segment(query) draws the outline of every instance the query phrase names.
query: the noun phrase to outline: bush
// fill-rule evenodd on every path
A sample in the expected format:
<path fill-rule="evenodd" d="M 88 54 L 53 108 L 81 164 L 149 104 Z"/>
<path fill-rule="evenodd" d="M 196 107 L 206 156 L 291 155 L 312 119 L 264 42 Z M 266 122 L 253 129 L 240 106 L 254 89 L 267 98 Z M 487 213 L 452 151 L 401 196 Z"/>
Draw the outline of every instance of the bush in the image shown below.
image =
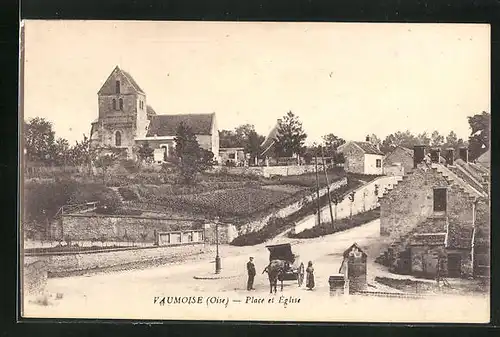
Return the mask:
<path fill-rule="evenodd" d="M 123 159 L 125 160 L 121 160 L 120 165 L 130 174 L 139 172 L 141 167 L 139 162 L 136 161 L 131 159 Z"/>
<path fill-rule="evenodd" d="M 342 219 L 335 221 L 332 226 L 331 222 L 320 224 L 296 234 L 294 233 L 289 233 L 287 237 L 294 238 L 314 238 L 331 234 L 359 226 L 376 219 L 380 217 L 380 207 L 372 210 L 354 215 L 353 215 L 352 219 Z"/>
<path fill-rule="evenodd" d="M 96 201 L 98 201 L 99 205 L 96 210 L 96 213 L 101 214 L 115 214 L 122 206 L 122 202 L 116 192 L 110 189 L 109 189 L 95 195 Z"/>
<path fill-rule="evenodd" d="M 134 191 L 129 187 L 120 187 L 119 186 L 118 191 L 122 197 L 125 201 L 131 201 L 138 200 L 139 198 L 135 191 Z"/>
<path fill-rule="evenodd" d="M 279 234 L 290 227 L 291 227 L 290 223 L 283 218 L 277 217 L 271 217 L 268 221 L 266 226 L 259 230 L 238 236 L 231 243 L 231 245 L 238 246 L 247 246 L 256 245 L 262 243 L 275 236 Z"/>

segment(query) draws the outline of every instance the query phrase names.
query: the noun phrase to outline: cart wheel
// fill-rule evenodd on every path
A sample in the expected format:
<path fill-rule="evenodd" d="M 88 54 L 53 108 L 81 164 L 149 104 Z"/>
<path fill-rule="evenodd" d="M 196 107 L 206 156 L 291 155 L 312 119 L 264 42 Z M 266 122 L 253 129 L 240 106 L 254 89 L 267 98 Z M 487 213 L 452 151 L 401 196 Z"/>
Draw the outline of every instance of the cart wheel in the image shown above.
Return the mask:
<path fill-rule="evenodd" d="M 304 276 L 305 272 L 304 269 L 304 265 L 305 264 L 301 263 L 298 270 L 298 286 L 301 287 L 304 281 Z"/>

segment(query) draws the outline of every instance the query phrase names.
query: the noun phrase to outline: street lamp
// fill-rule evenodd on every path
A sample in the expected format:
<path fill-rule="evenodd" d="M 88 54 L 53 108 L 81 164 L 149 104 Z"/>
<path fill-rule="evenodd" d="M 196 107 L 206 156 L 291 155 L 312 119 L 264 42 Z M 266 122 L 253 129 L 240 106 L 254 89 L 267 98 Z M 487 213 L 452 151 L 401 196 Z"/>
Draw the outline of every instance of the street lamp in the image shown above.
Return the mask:
<path fill-rule="evenodd" d="M 220 273 L 221 269 L 221 262 L 219 254 L 219 232 L 218 234 L 219 218 L 217 217 L 215 218 L 216 232 L 216 248 L 215 267 L 215 273 L 218 274 Z"/>

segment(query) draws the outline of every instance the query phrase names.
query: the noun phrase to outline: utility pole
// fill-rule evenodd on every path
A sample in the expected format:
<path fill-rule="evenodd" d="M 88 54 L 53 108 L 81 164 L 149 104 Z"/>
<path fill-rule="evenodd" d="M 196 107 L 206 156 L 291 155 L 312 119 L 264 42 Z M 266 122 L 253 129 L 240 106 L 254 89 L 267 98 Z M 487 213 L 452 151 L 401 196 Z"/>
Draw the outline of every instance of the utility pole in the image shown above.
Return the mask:
<path fill-rule="evenodd" d="M 221 269 L 221 262 L 219 254 L 219 236 L 218 229 L 219 223 L 219 219 L 218 216 L 215 220 L 216 230 L 216 248 L 215 267 L 215 273 L 218 274 L 220 273 Z"/>
<path fill-rule="evenodd" d="M 317 154 L 315 150 L 315 170 L 316 180 L 317 198 L 317 209 L 318 225 L 321 225 L 321 218 L 320 199 L 320 191 L 319 193 L 320 188 L 319 181 L 318 169 Z"/>
<path fill-rule="evenodd" d="M 320 144 L 321 148 L 322 162 L 324 171 L 327 188 L 328 200 L 329 204 L 329 208 L 331 219 L 332 227 L 334 223 L 333 211 L 332 208 L 332 204 L 330 192 L 330 188 L 329 184 L 327 171 L 325 163 L 324 156 L 323 146 L 321 145 Z"/>

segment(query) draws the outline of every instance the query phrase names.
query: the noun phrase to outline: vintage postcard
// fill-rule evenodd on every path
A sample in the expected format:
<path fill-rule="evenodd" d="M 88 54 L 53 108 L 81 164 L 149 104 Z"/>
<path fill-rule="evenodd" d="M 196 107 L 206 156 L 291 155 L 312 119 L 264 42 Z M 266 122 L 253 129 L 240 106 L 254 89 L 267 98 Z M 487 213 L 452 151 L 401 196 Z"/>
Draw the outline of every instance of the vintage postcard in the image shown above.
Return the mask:
<path fill-rule="evenodd" d="M 22 154 L 20 234 L 21 309 L 23 318 L 87 318 L 96 319 L 327 322 L 487 323 L 490 319 L 490 26 L 475 24 L 423 24 L 256 22 L 27 21 L 21 24 L 20 150 Z"/>

